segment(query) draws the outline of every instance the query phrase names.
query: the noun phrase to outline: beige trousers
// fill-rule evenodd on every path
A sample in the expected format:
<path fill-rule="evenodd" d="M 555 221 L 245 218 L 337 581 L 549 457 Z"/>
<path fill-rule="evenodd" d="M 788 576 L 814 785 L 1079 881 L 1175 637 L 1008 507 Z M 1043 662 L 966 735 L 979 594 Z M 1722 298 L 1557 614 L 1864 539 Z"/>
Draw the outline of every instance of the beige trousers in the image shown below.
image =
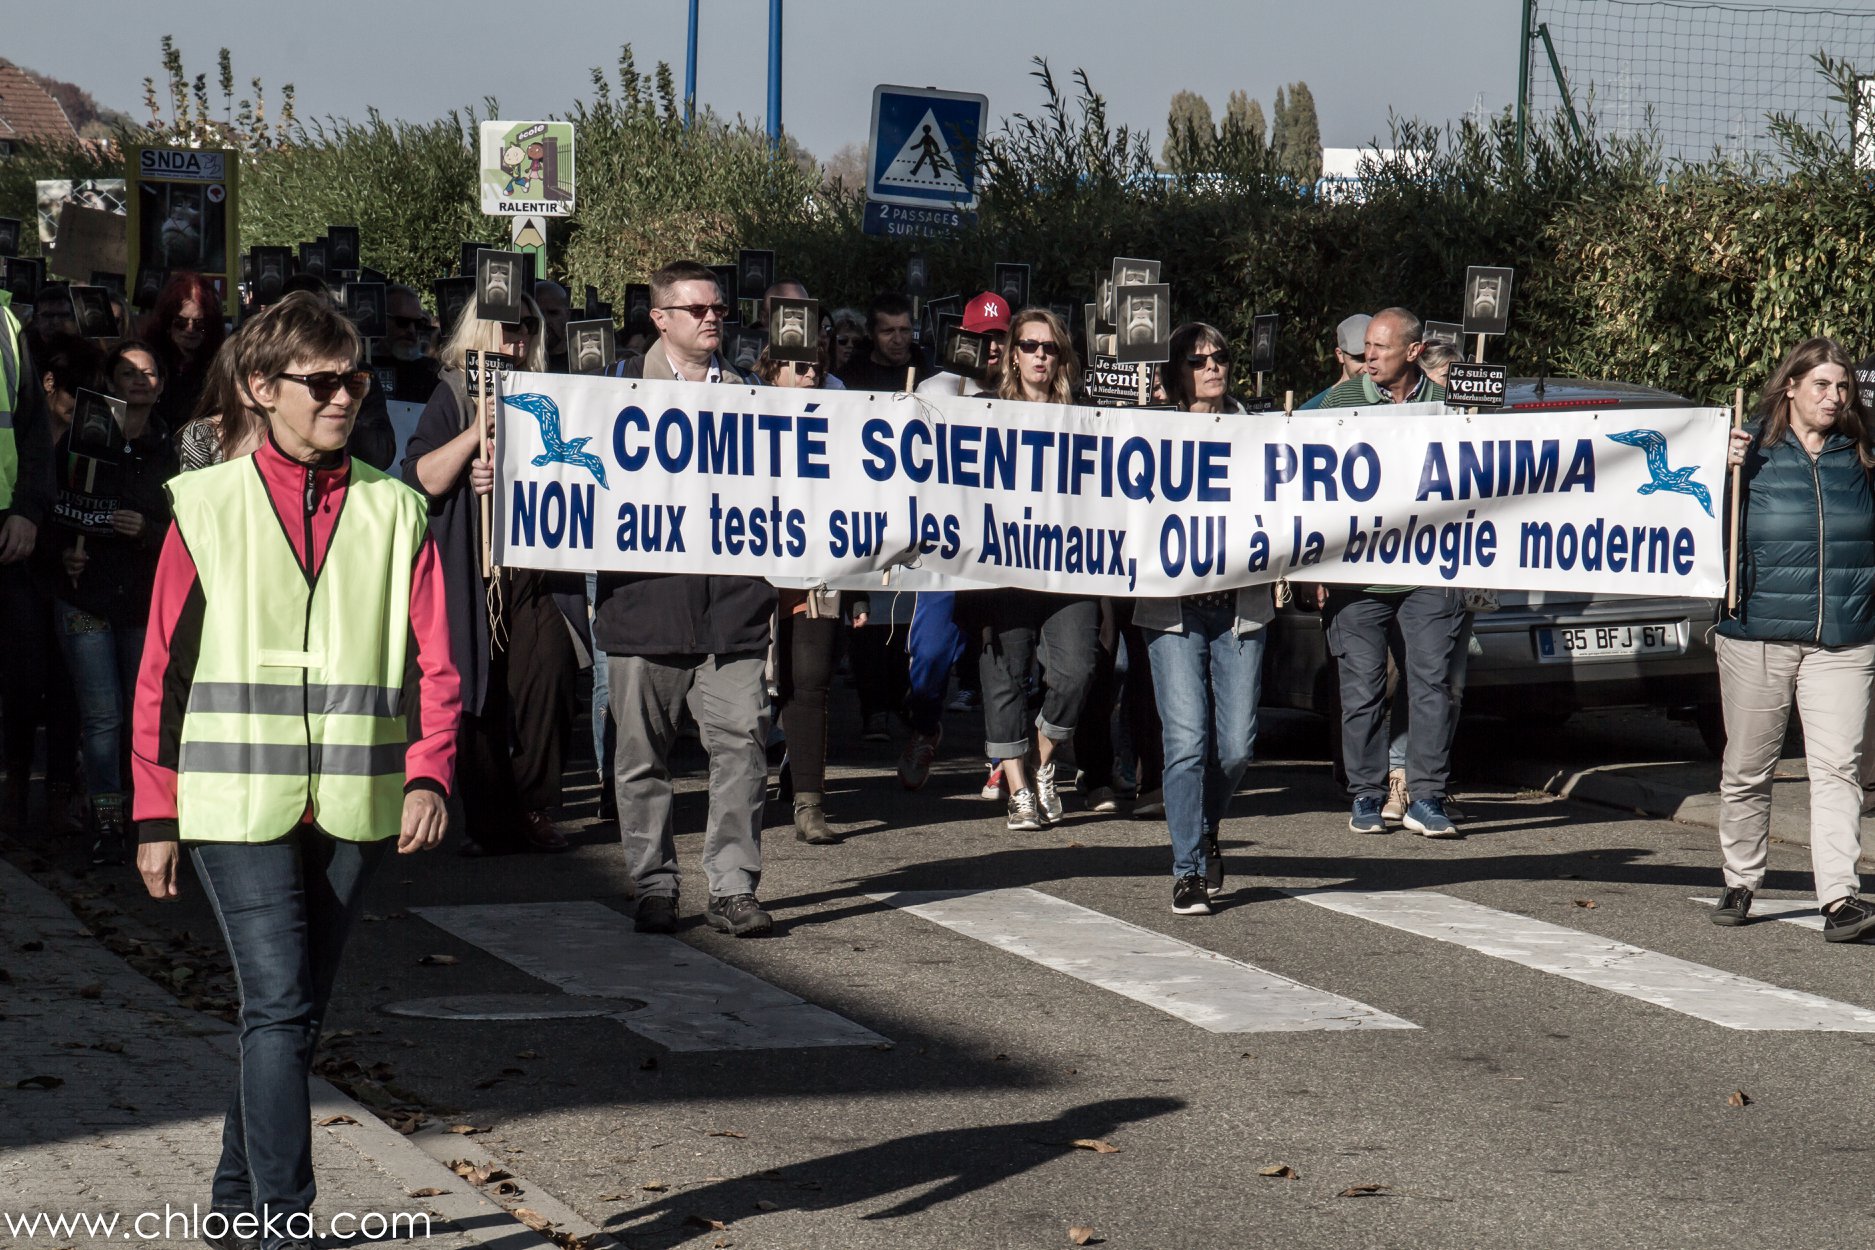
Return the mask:
<path fill-rule="evenodd" d="M 1752 642 L 1715 637 L 1726 738 L 1720 785 L 1720 837 L 1726 886 L 1759 889 L 1765 873 L 1773 777 L 1793 703 L 1804 731 L 1811 798 L 1811 848 L 1816 894 L 1821 907 L 1858 893 L 1861 758 L 1875 686 L 1875 644 L 1840 649 L 1788 642 Z"/>

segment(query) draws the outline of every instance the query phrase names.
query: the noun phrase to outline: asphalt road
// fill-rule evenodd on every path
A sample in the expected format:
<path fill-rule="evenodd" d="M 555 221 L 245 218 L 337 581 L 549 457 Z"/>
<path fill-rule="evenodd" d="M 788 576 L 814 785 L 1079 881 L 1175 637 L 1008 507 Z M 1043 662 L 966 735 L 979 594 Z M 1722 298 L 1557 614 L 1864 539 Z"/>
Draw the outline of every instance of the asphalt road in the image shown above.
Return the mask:
<path fill-rule="evenodd" d="M 701 781 L 687 778 L 678 815 L 686 880 L 680 941 L 887 1040 L 867 1045 L 673 1050 L 608 1017 L 505 1021 L 408 1019 L 382 1009 L 436 996 L 499 993 L 580 1004 L 515 959 L 613 961 L 558 932 L 548 908 L 524 954 L 497 955 L 418 914 L 427 907 L 548 902 L 590 919 L 592 905 L 629 914 L 629 887 L 611 825 L 580 824 L 569 855 L 470 861 L 446 854 L 394 861 L 376 882 L 333 1012 L 331 1053 L 352 1056 L 447 1120 L 487 1127 L 474 1141 L 630 1247 L 1062 1247 L 1079 1225 L 1110 1247 L 1398 1247 L 1812 1245 L 1855 1234 L 1869 1215 L 1872 1032 L 1739 1029 L 1486 952 L 1519 918 L 1604 940 L 1875 1012 L 1875 949 L 1826 945 L 1817 931 L 1783 922 L 1719 930 L 1693 897 L 1717 894 L 1716 846 L 1710 832 L 1556 801 L 1495 783 L 1506 753 L 1690 755 L 1697 735 L 1651 718 L 1613 716 L 1542 734 L 1487 722 L 1464 735 L 1465 838 L 1454 842 L 1350 834 L 1313 722 L 1274 720 L 1224 830 L 1229 892 L 1215 917 L 1173 916 L 1164 825 L 1077 813 L 1043 834 L 1007 834 L 999 805 L 975 797 L 982 766 L 953 748 L 924 794 L 904 795 L 889 771 L 897 746 L 847 745 L 828 800 L 844 843 L 812 848 L 771 826 L 762 896 L 779 920 L 774 938 L 736 942 L 702 926 Z M 1088 939 L 1061 939 L 1053 957 L 1162 934 L 1416 1026 L 1221 1032 L 870 896 L 903 892 L 1023 889 L 1087 909 Z M 1391 897 L 1414 890 L 1492 909 L 1464 940 L 1440 940 L 1313 904 L 1298 894 L 1325 889 Z M 1768 894 L 1807 897 L 1807 853 L 1777 846 Z M 195 890 L 165 921 L 214 931 Z M 1632 956 L 1616 955 L 1598 975 L 1620 981 Z M 950 717 L 954 738 L 967 739 L 972 718 Z"/>

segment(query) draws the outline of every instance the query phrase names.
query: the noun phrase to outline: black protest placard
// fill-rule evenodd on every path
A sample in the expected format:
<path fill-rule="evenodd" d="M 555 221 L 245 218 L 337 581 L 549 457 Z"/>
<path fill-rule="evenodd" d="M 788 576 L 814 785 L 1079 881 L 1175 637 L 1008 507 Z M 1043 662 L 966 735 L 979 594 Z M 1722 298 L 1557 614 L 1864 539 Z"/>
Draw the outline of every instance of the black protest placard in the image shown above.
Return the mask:
<path fill-rule="evenodd" d="M 90 285 L 104 288 L 120 301 L 127 295 L 126 274 L 115 272 L 94 271 L 88 276 Z"/>
<path fill-rule="evenodd" d="M 514 367 L 514 361 L 505 353 L 470 349 L 464 352 L 465 385 L 472 402 L 479 397 L 485 404 L 493 401 L 501 384 Z"/>
<path fill-rule="evenodd" d="M 322 239 L 317 241 L 303 242 L 298 245 L 298 262 L 300 271 L 326 280 L 329 270 L 329 261 L 326 241 Z"/>
<path fill-rule="evenodd" d="M 774 251 L 765 249 L 741 249 L 736 266 L 737 278 L 736 295 L 740 300 L 761 300 L 775 280 L 776 262 Z"/>
<path fill-rule="evenodd" d="M 1157 284 L 1160 280 L 1162 271 L 1162 261 L 1123 257 L 1117 257 L 1112 260 L 1109 276 L 1110 286 L 1114 288 Z M 1110 310 L 1102 310 L 1107 319 L 1114 319 Z"/>
<path fill-rule="evenodd" d="M 362 338 L 371 339 L 384 337 L 387 331 L 387 287 L 384 283 L 347 282 L 342 289 L 343 304 L 347 314 L 357 327 Z"/>
<path fill-rule="evenodd" d="M 121 336 L 121 328 L 112 308 L 110 292 L 101 286 L 80 285 L 69 287 L 73 315 L 82 336 L 94 339 L 113 339 Z"/>
<path fill-rule="evenodd" d="M 111 514 L 118 509 L 127 450 L 123 430 L 127 407 L 124 400 L 86 389 L 76 391 L 72 425 L 67 439 L 67 454 L 53 510 L 53 520 L 65 528 L 86 534 L 112 534 Z"/>
<path fill-rule="evenodd" d="M 360 267 L 360 233 L 357 226 L 329 225 L 326 234 L 327 261 L 330 269 L 336 272 L 357 271 Z"/>
<path fill-rule="evenodd" d="M 1464 299 L 1463 330 L 1465 334 L 1503 335 L 1507 330 L 1514 270 L 1508 267 L 1470 266 L 1467 271 Z"/>
<path fill-rule="evenodd" d="M 1476 407 L 1500 407 L 1504 400 L 1507 369 L 1504 365 L 1455 361 L 1449 366 L 1445 386 L 1447 403 L 1453 406 Z"/>
<path fill-rule="evenodd" d="M 626 285 L 624 298 L 625 320 L 627 325 L 649 326 L 651 322 L 650 316 L 651 306 L 651 287 L 647 284 L 634 283 Z"/>
<path fill-rule="evenodd" d="M 1120 363 L 1155 363 L 1168 361 L 1171 330 L 1169 284 L 1155 283 L 1144 285 L 1115 286 L 1113 295 L 1116 309 L 1116 360 Z"/>
<path fill-rule="evenodd" d="M 1875 355 L 1871 355 L 1858 362 L 1855 368 L 1855 375 L 1861 402 L 1866 413 L 1875 413 Z"/>
<path fill-rule="evenodd" d="M 817 362 L 820 358 L 819 305 L 818 300 L 778 297 L 771 301 L 767 327 L 769 358 L 779 361 Z"/>
<path fill-rule="evenodd" d="M 914 253 L 907 260 L 905 291 L 907 295 L 916 300 L 922 300 L 928 292 L 928 261 L 922 254 Z"/>
<path fill-rule="evenodd" d="M 253 292 L 256 303 L 264 307 L 277 302 L 281 296 L 283 283 L 292 273 L 294 260 L 292 250 L 281 246 L 259 246 L 252 249 Z"/>
<path fill-rule="evenodd" d="M 569 322 L 565 330 L 569 371 L 576 374 L 597 375 L 606 373 L 617 360 L 615 327 L 609 317 Z"/>
<path fill-rule="evenodd" d="M 946 371 L 974 379 L 981 375 L 987 355 L 987 337 L 980 333 L 963 330 L 960 324 L 947 323 L 939 331 L 938 365 Z"/>
<path fill-rule="evenodd" d="M 1027 306 L 1030 298 L 1031 268 L 1027 263 L 998 262 L 994 267 L 994 281 L 992 289 L 1002 297 L 1012 313 Z"/>
<path fill-rule="evenodd" d="M 465 242 L 460 245 L 457 276 L 471 278 L 475 275 L 476 255 L 485 250 L 498 250 L 495 244 L 475 242 Z"/>
<path fill-rule="evenodd" d="M 435 279 L 432 284 L 432 291 L 434 295 L 440 336 L 445 339 L 451 334 L 462 316 L 471 308 L 474 300 L 475 280 L 472 276 Z"/>
<path fill-rule="evenodd" d="M 732 264 L 708 266 L 717 281 L 721 301 L 732 306 L 739 300 L 739 267 Z"/>
<path fill-rule="evenodd" d="M 1422 324 L 1422 334 L 1421 341 L 1425 343 L 1443 342 L 1455 348 L 1459 348 L 1464 327 L 1460 322 L 1427 321 Z"/>
<path fill-rule="evenodd" d="M 137 270 L 136 279 L 131 298 L 132 306 L 140 310 L 149 311 L 153 308 L 168 277 L 167 271 L 157 267 L 146 265 L 140 265 Z"/>
<path fill-rule="evenodd" d="M 1279 319 L 1277 314 L 1264 314 L 1253 317 L 1252 332 L 1251 371 L 1255 373 L 1265 373 L 1273 371 L 1275 366 L 1277 331 Z"/>
<path fill-rule="evenodd" d="M 5 257 L 0 259 L 0 285 L 9 295 L 13 305 L 31 305 L 37 301 L 40 289 L 44 284 L 45 274 L 43 262 L 36 258 Z"/>
<path fill-rule="evenodd" d="M 750 326 L 742 326 L 737 328 L 730 342 L 732 361 L 736 368 L 746 373 L 753 373 L 768 341 L 767 329 Z"/>
<path fill-rule="evenodd" d="M 529 266 L 529 258 L 521 253 L 485 249 L 477 253 L 475 264 L 474 314 L 477 319 L 505 323 L 516 323 L 522 320 L 525 309 L 521 301 L 525 292 L 523 272 Z"/>
<path fill-rule="evenodd" d="M 0 217 L 0 256 L 14 256 L 18 254 L 21 245 L 22 231 L 22 219 Z"/>

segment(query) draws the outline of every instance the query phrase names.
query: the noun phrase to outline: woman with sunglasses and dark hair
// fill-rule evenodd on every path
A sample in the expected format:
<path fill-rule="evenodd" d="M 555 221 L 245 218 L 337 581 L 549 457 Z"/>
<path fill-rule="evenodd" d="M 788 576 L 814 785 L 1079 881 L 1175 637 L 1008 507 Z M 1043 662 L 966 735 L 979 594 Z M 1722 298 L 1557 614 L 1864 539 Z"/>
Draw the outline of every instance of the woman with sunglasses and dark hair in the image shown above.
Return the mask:
<path fill-rule="evenodd" d="M 175 521 L 162 545 L 135 702 L 136 813 L 142 825 L 137 867 L 151 898 L 175 899 L 184 844 L 224 937 L 240 991 L 239 1069 L 211 1187 L 211 1211 L 234 1228 L 204 1223 L 211 1245 L 311 1250 L 315 1182 L 307 1080 L 349 931 L 360 914 L 369 880 L 394 846 L 401 855 L 432 847 L 442 839 L 458 704 L 437 555 L 419 496 L 344 451 L 369 378 L 355 326 L 321 299 L 308 295 L 285 298 L 250 321 L 241 385 L 268 421 L 268 435 L 255 455 L 178 477 L 169 485 Z"/>
<path fill-rule="evenodd" d="M 124 732 L 132 701 L 158 560 L 170 511 L 163 486 L 177 471 L 168 431 L 154 412 L 166 385 L 158 350 L 139 340 L 123 340 L 106 356 L 101 369 L 102 386 L 125 403 L 121 427 L 113 426 L 100 444 L 76 438 L 71 426 L 54 448 L 62 484 L 54 541 L 40 544 L 40 573 L 53 599 L 53 630 L 73 681 L 80 717 L 80 742 L 94 843 L 91 860 L 98 865 L 125 863 L 131 846 L 126 802 Z M 86 512 L 83 491 L 91 464 L 92 497 L 111 497 L 117 506 L 101 516 Z"/>
<path fill-rule="evenodd" d="M 193 418 L 212 363 L 224 343 L 225 331 L 222 304 L 212 283 L 198 273 L 173 273 L 161 290 L 152 309 L 141 326 L 141 338 L 156 350 L 166 379 L 157 415 L 166 427 L 175 432 Z"/>
<path fill-rule="evenodd" d="M 1060 819 L 1063 809 L 1056 778 L 1056 755 L 1073 737 L 1088 698 L 1099 647 L 1100 601 L 1097 597 L 1059 595 L 1020 589 L 1002 589 L 960 595 L 956 609 L 965 619 L 981 625 L 984 645 L 980 660 L 987 755 L 1000 762 L 1009 793 L 1007 827 L 1011 831 L 1034 831 Z M 1050 404 L 1070 403 L 1079 369 L 1066 327 L 1051 311 L 1031 307 L 1018 312 L 1010 321 L 1002 379 L 995 393 L 996 398 Z M 1038 660 L 1044 672 L 1044 697 L 1039 717 L 1029 713 L 1027 687 L 1030 670 Z"/>
<path fill-rule="evenodd" d="M 1224 869 L 1218 835 L 1223 812 L 1253 754 L 1266 626 L 1275 617 L 1271 589 L 1264 585 L 1166 598 L 1143 598 L 1136 601 L 1132 621 L 1146 633 L 1155 698 L 1163 730 L 1165 812 L 1173 848 L 1173 912 L 1210 915 L 1210 900 L 1223 892 Z M 1184 412 L 1240 416 L 1246 409 L 1228 394 L 1230 353 L 1220 330 L 1196 321 L 1177 327 L 1170 339 L 1170 361 L 1163 375 L 1167 398 Z"/>
<path fill-rule="evenodd" d="M 585 604 L 583 576 L 504 568 L 483 579 L 480 497 L 492 491 L 494 411 L 484 411 L 479 429 L 473 421 L 465 365 L 468 351 L 505 356 L 517 370 L 546 371 L 541 316 L 531 297 L 523 295 L 523 320 L 511 324 L 482 320 L 465 310 L 439 353 L 442 375 L 406 446 L 403 479 L 427 496 L 447 589 L 453 651 L 462 686 L 462 717 L 458 745 L 461 809 L 470 855 L 565 851 L 569 845 L 548 813 L 560 803 L 563 753 L 570 734 L 576 655 L 558 596 Z"/>

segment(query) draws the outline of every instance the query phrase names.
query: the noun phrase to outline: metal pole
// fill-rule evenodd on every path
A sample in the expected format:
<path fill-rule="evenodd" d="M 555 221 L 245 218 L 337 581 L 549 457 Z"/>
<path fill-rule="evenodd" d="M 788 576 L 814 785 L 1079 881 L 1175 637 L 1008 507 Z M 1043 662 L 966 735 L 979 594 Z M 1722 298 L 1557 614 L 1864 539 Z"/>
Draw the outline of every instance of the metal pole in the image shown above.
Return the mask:
<path fill-rule="evenodd" d="M 699 0 L 689 0 L 688 11 L 688 35 L 686 57 L 684 101 L 684 114 L 686 127 L 693 124 L 695 111 L 699 12 Z"/>
<path fill-rule="evenodd" d="M 1539 23 L 1536 33 L 1542 42 L 1573 133 L 1578 140 L 1583 140 L 1584 134 L 1569 89 L 1564 70 L 1556 53 L 1547 23 Z"/>
<path fill-rule="evenodd" d="M 1523 0 L 1521 25 L 1519 35 L 1518 90 L 1516 108 L 1516 156 L 1519 169 L 1523 166 L 1528 119 L 1530 58 L 1531 54 L 1531 33 L 1536 0 Z"/>
<path fill-rule="evenodd" d="M 772 147 L 778 151 L 780 146 L 782 121 L 782 0 L 770 0 L 768 90 L 768 132 Z"/>

